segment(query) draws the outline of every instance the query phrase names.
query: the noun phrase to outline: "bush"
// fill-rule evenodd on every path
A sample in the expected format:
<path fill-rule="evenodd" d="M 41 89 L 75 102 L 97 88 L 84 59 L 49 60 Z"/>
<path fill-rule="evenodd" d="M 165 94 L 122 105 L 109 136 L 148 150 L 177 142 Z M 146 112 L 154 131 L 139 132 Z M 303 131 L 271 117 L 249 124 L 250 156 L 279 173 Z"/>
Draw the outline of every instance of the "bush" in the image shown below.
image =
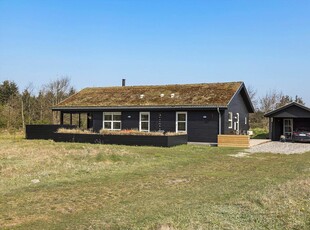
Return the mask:
<path fill-rule="evenodd" d="M 166 132 L 158 132 L 160 131 L 154 132 L 144 132 L 136 130 L 111 130 L 101 129 L 100 132 L 100 134 L 107 135 L 133 135 L 150 136 L 170 136 L 183 135 L 187 133 Z"/>
<path fill-rule="evenodd" d="M 253 134 L 252 139 L 268 139 L 269 137 L 269 133 L 267 129 L 259 128 L 254 128 L 253 130 L 252 128 Z"/>
<path fill-rule="evenodd" d="M 59 128 L 57 131 L 57 133 L 64 133 L 79 134 L 95 134 L 95 133 L 89 130 L 75 129 L 69 129 L 63 128 Z"/>

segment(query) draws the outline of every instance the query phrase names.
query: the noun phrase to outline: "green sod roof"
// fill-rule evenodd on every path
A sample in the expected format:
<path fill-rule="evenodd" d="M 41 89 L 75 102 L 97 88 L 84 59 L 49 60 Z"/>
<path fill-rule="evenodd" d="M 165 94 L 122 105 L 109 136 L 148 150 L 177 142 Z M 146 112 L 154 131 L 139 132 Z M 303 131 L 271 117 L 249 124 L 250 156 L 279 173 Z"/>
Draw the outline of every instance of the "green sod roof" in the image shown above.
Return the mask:
<path fill-rule="evenodd" d="M 159 85 L 153 86 L 141 86 L 107 87 L 100 87 L 86 88 L 68 98 L 56 105 L 57 108 L 68 107 L 133 107 L 156 106 L 227 106 L 230 100 L 243 84 L 243 82 L 228 82 L 226 83 L 216 83 L 194 84 Z"/>

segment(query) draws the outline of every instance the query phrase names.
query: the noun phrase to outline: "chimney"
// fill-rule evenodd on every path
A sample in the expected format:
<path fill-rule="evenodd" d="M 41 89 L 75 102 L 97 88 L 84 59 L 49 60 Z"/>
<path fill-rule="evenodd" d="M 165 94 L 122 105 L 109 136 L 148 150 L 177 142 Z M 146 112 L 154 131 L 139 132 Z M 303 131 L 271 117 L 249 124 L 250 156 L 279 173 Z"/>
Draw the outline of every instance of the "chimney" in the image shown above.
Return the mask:
<path fill-rule="evenodd" d="M 123 87 L 126 86 L 126 79 L 122 79 L 122 85 Z"/>

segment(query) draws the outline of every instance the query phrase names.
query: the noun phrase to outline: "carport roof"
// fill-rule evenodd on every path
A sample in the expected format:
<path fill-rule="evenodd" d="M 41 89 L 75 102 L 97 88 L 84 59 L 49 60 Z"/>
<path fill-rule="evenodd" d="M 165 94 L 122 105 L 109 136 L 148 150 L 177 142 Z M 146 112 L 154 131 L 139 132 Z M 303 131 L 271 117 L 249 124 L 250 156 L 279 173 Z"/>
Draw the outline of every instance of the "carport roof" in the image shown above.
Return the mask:
<path fill-rule="evenodd" d="M 285 105 L 277 109 L 267 113 L 263 116 L 268 117 L 275 117 L 279 115 L 280 113 L 284 113 L 286 114 L 278 117 L 305 117 L 305 113 L 306 115 L 306 117 L 310 117 L 310 108 L 307 107 L 303 105 L 296 102 L 292 102 L 290 103 Z M 296 107 L 295 112 L 297 108 L 298 110 L 304 112 L 301 114 L 293 114 L 289 113 L 292 112 L 292 108 L 290 107 Z"/>

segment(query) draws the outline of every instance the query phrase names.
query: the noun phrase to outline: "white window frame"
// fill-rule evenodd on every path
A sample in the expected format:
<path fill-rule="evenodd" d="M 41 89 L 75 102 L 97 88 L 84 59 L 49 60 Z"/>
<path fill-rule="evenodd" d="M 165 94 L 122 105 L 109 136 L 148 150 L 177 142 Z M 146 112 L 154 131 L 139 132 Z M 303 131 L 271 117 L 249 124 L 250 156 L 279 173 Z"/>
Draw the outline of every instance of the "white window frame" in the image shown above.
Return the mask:
<path fill-rule="evenodd" d="M 121 117 L 122 113 L 120 112 L 103 112 L 103 129 L 108 130 L 121 130 L 122 126 L 122 119 L 120 120 L 114 120 L 114 115 L 120 115 Z M 105 122 L 111 122 L 111 129 L 106 129 L 105 126 Z M 114 129 L 114 123 L 117 123 L 115 122 L 120 123 L 120 128 L 118 129 Z M 112 119 L 111 117 L 111 120 L 105 120 L 105 115 L 111 115 Z"/>
<path fill-rule="evenodd" d="M 176 124 L 175 122 L 176 127 L 176 131 L 177 133 L 181 133 L 182 131 L 182 133 L 186 133 L 187 131 L 187 112 L 183 111 L 179 111 L 181 112 L 176 112 Z M 181 122 L 185 122 L 185 131 L 181 130 L 181 131 L 178 130 L 178 123 Z M 185 114 L 185 121 L 178 121 L 178 115 L 181 114 Z"/>
<path fill-rule="evenodd" d="M 228 112 L 228 121 L 229 125 L 228 123 L 228 128 L 231 129 L 233 128 L 233 113 L 232 112 Z"/>
<path fill-rule="evenodd" d="M 240 129 L 240 114 L 238 113 L 236 113 L 236 131 L 238 131 L 239 133 Z"/>
<path fill-rule="evenodd" d="M 150 112 L 140 112 L 139 115 L 139 131 L 144 132 L 150 132 Z M 147 121 L 142 121 L 141 118 L 142 115 L 148 115 L 148 122 L 147 120 L 148 124 L 148 129 L 146 130 L 142 130 L 142 122 L 146 122 Z"/>

